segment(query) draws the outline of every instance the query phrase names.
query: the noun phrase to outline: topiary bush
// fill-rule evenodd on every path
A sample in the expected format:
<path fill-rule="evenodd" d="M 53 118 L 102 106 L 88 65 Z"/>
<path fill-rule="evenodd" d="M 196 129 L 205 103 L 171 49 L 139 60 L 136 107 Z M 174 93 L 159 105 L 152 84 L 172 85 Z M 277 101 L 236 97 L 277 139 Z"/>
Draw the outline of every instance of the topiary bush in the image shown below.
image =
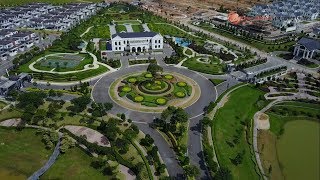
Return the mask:
<path fill-rule="evenodd" d="M 184 82 L 183 82 L 179 82 L 176 84 L 180 87 L 184 87 L 188 84 Z"/>
<path fill-rule="evenodd" d="M 156 103 L 159 105 L 165 105 L 167 102 L 168 101 L 164 98 L 158 98 L 157 100 L 156 98 Z"/>
<path fill-rule="evenodd" d="M 144 99 L 144 97 L 142 96 L 136 96 L 134 99 L 135 102 L 142 102 Z"/>
<path fill-rule="evenodd" d="M 175 93 L 175 96 L 179 98 L 183 98 L 187 95 L 184 93 L 185 92 L 179 91 Z"/>
<path fill-rule="evenodd" d="M 125 87 L 122 87 L 121 91 L 124 92 L 129 92 L 133 89 L 132 88 L 128 86 L 123 86 Z"/>

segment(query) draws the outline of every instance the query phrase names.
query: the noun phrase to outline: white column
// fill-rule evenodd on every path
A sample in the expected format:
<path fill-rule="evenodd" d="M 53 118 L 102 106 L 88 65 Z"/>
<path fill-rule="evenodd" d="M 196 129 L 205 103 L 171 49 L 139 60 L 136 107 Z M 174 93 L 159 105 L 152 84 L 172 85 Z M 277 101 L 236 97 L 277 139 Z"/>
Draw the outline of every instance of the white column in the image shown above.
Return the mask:
<path fill-rule="evenodd" d="M 297 46 L 295 46 L 294 50 L 293 55 L 296 55 L 297 50 Z"/>
<path fill-rule="evenodd" d="M 305 59 L 306 49 L 304 49 L 303 55 L 303 59 L 304 57 Z"/>
<path fill-rule="evenodd" d="M 307 52 L 306 58 L 309 58 L 309 55 L 310 51 L 308 49 Z"/>
<path fill-rule="evenodd" d="M 312 58 L 314 53 L 314 50 L 313 50 L 310 56 L 310 58 Z"/>

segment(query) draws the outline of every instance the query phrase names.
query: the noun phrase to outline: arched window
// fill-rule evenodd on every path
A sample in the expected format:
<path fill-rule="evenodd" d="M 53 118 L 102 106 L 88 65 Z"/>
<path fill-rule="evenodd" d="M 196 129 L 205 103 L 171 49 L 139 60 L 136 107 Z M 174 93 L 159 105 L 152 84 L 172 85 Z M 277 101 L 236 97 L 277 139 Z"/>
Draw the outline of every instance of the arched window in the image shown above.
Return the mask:
<path fill-rule="evenodd" d="M 115 42 L 115 45 L 117 45 L 117 42 Z"/>

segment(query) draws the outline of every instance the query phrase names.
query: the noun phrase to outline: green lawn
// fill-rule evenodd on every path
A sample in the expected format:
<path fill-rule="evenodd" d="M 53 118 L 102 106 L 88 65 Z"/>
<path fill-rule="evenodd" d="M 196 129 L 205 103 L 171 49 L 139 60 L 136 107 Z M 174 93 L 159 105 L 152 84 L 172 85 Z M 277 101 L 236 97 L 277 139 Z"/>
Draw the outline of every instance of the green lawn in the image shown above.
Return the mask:
<path fill-rule="evenodd" d="M 127 30 L 125 26 L 120 24 L 118 25 L 116 25 L 116 29 L 117 33 L 124 32 L 122 31 L 127 32 Z"/>
<path fill-rule="evenodd" d="M 29 72 L 32 73 L 34 78 L 40 80 L 53 81 L 58 82 L 62 82 L 77 81 L 85 79 L 96 76 L 103 73 L 108 71 L 108 68 L 104 66 L 100 65 L 98 69 L 94 69 L 80 72 L 76 73 L 66 74 L 59 74 L 43 73 Z"/>
<path fill-rule="evenodd" d="M 219 64 L 208 64 L 197 61 L 197 59 L 200 57 L 193 57 L 188 59 L 182 64 L 182 65 L 189 68 L 187 69 L 189 69 L 200 72 L 208 74 L 223 74 L 223 66 L 225 65 Z"/>
<path fill-rule="evenodd" d="M 22 113 L 22 112 L 16 110 L 12 110 L 7 109 L 0 111 L 0 121 L 6 120 L 8 119 L 21 117 Z"/>
<path fill-rule="evenodd" d="M 36 129 L 24 129 L 21 131 L 17 131 L 14 129 L 8 129 L 0 128 L 0 175 L 0 179 L 25 179 L 31 175 L 45 164 L 49 158 L 52 152 L 51 150 L 46 150 L 44 145 L 41 141 L 42 137 L 35 135 Z"/>
<path fill-rule="evenodd" d="M 136 25 L 131 25 L 134 32 L 143 32 L 143 27 L 139 24 L 134 24 Z"/>
<path fill-rule="evenodd" d="M 189 49 L 188 48 L 185 52 L 185 54 L 190 55 L 192 55 L 193 54 L 191 50 Z"/>
<path fill-rule="evenodd" d="M 8 105 L 4 102 L 2 101 L 0 101 L 0 102 L 0 109 L 4 108 L 4 107 Z"/>
<path fill-rule="evenodd" d="M 252 148 L 252 140 L 251 133 L 252 135 L 251 127 L 244 126 L 245 124 L 250 125 L 254 114 L 256 112 L 259 110 L 256 103 L 259 99 L 264 93 L 261 91 L 249 86 L 245 86 L 236 90 L 230 94 L 230 96 L 224 106 L 218 110 L 214 119 L 214 123 L 212 135 L 215 146 L 215 148 L 219 163 L 221 166 L 226 167 L 231 170 L 233 178 L 241 180 L 244 179 L 259 179 L 259 176 L 257 172 L 259 172 L 258 168 L 255 164 L 255 159 Z M 235 159 L 238 153 L 243 154 L 241 163 L 235 166 L 230 159 Z"/>
<path fill-rule="evenodd" d="M 82 37 L 86 40 L 89 40 L 93 38 L 97 38 L 108 39 L 110 38 L 110 30 L 108 25 L 97 25 L 99 26 L 94 26 L 94 27 L 90 29 L 91 30 Z"/>
<path fill-rule="evenodd" d="M 76 180 L 81 179 L 108 179 L 112 177 L 104 176 L 102 173 L 95 169 L 90 165 L 93 160 L 94 159 L 81 149 L 77 147 L 71 149 L 64 154 L 60 155 L 57 160 L 53 165 L 41 178 L 42 179 L 72 179 Z"/>

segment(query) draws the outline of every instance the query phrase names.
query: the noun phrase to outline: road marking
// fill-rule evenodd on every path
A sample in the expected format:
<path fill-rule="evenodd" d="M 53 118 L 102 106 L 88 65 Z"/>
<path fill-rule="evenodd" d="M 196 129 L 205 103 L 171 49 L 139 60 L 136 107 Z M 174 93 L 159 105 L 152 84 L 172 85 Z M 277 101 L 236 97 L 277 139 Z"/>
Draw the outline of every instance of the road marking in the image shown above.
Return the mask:
<path fill-rule="evenodd" d="M 202 114 L 199 114 L 188 119 L 190 120 L 198 117 L 203 115 L 205 113 L 200 113 Z"/>
<path fill-rule="evenodd" d="M 132 121 L 133 123 L 144 124 L 149 124 L 146 122 L 136 121 Z"/>

